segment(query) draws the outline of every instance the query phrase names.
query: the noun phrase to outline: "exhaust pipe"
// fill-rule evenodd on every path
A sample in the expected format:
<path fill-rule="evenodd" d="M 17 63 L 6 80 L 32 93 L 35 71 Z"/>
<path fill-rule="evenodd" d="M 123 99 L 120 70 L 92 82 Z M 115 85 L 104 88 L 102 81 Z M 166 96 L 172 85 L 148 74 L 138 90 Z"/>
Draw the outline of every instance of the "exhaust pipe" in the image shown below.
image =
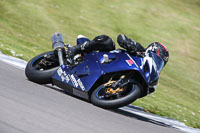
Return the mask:
<path fill-rule="evenodd" d="M 59 64 L 62 65 L 64 64 L 63 57 L 63 51 L 65 51 L 64 46 L 63 37 L 62 39 L 62 34 L 60 33 L 54 33 L 51 38 L 52 42 L 52 46 L 54 50 L 58 52 L 58 54 Z"/>

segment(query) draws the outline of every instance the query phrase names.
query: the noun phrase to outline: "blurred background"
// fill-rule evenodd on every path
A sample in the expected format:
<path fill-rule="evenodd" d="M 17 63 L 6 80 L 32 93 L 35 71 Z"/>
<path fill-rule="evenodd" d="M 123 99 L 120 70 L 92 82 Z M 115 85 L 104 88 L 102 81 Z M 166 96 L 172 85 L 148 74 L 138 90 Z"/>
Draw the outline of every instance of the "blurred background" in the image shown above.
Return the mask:
<path fill-rule="evenodd" d="M 169 61 L 161 74 L 157 90 L 154 94 L 138 100 L 132 104 L 145 108 L 146 111 L 178 120 L 183 122 L 192 127 L 200 128 L 200 0 L 125 0 L 77 0 L 0 0 L 0 50 L 5 54 L 11 55 L 28 61 L 30 59 L 38 54 L 52 49 L 50 37 L 55 32 L 62 32 L 65 43 L 69 43 L 75 46 L 77 34 L 82 34 L 91 39 L 98 35 L 105 34 L 116 40 L 118 34 L 125 34 L 130 38 L 141 43 L 146 47 L 151 43 L 157 41 L 163 43 L 168 47 L 170 55 Z M 116 43 L 117 47 L 119 48 L 118 44 Z"/>

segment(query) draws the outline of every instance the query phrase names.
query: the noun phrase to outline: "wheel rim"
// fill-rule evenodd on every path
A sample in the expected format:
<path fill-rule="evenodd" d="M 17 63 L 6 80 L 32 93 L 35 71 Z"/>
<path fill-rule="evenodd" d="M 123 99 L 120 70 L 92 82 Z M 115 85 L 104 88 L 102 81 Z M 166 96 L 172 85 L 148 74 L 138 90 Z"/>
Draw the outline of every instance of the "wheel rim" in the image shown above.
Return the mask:
<path fill-rule="evenodd" d="M 113 89 L 113 88 L 109 86 L 110 87 L 103 86 L 105 85 L 100 86 L 96 93 L 96 97 L 101 100 L 115 100 L 121 98 L 122 98 L 128 95 L 132 92 L 134 91 L 135 87 L 133 84 L 129 84 L 127 85 L 126 85 L 121 88 Z"/>
<path fill-rule="evenodd" d="M 31 62 L 30 67 L 37 70 L 42 71 L 42 70 L 46 70 L 59 66 L 59 63 L 53 52 L 52 53 L 48 53 L 44 55 L 40 56 Z M 46 56 L 49 56 L 47 60 Z"/>

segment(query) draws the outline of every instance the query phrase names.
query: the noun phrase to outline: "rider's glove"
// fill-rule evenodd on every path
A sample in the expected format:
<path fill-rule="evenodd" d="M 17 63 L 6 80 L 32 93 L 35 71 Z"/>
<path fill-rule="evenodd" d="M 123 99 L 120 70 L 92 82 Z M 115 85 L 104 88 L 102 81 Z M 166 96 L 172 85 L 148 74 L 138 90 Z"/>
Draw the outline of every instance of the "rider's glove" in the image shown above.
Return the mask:
<path fill-rule="evenodd" d="M 137 52 L 144 52 L 145 50 L 141 44 L 135 41 L 130 39 L 124 35 L 122 34 L 123 35 L 118 35 L 117 41 L 120 46 L 126 49 L 127 49 L 128 52 L 132 54 L 137 54 Z"/>
<path fill-rule="evenodd" d="M 136 43 L 138 43 L 130 39 L 124 35 L 122 34 L 123 35 L 118 35 L 117 40 L 118 44 L 122 47 L 126 49 L 128 52 L 133 53 L 137 52 L 137 50 Z"/>

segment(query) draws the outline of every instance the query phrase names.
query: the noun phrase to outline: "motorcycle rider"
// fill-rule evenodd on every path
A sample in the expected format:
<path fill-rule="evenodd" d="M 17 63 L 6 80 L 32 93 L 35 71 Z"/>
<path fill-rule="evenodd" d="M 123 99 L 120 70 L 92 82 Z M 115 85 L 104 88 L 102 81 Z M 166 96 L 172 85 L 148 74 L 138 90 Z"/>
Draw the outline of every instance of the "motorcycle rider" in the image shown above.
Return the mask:
<path fill-rule="evenodd" d="M 160 70 L 162 70 L 162 69 L 166 64 L 168 62 L 169 54 L 167 47 L 162 44 L 158 42 L 151 43 L 146 49 L 138 42 L 135 41 L 130 39 L 124 35 L 122 34 L 123 35 L 118 35 L 117 40 L 118 44 L 123 48 L 127 50 L 129 54 L 136 56 L 143 57 L 143 59 L 146 55 L 145 52 L 149 50 L 150 50 L 153 52 L 164 61 L 164 65 L 163 66 L 162 65 Z M 89 39 L 83 43 L 79 45 L 73 46 L 75 47 L 70 47 L 67 52 L 67 54 L 73 61 L 73 58 L 74 56 L 83 52 L 90 52 L 95 51 L 108 52 L 114 50 L 115 50 L 115 44 L 114 42 L 109 36 L 105 35 L 101 35 L 94 38 L 94 39 L 90 41 Z M 154 80 L 149 87 L 149 94 L 153 93 L 154 92 L 156 88 L 158 83 L 158 79 Z M 155 65 L 159 66 L 162 64 L 157 64 Z M 160 73 L 160 71 L 157 72 Z"/>
<path fill-rule="evenodd" d="M 162 70 L 162 69 L 166 64 L 168 62 L 169 54 L 167 47 L 162 44 L 158 42 L 151 43 L 146 49 L 138 42 L 134 41 L 122 34 L 123 35 L 118 35 L 117 40 L 118 44 L 123 48 L 126 49 L 129 54 L 136 56 L 143 57 L 143 58 L 146 56 L 145 52 L 149 50 L 153 52 L 164 61 L 164 64 L 165 65 L 161 66 L 160 70 Z M 109 36 L 105 35 L 101 35 L 94 38 L 94 39 L 90 41 L 89 39 L 83 43 L 79 45 L 73 46 L 75 47 L 70 47 L 67 52 L 67 54 L 73 61 L 73 58 L 74 56 L 83 52 L 84 52 L 88 53 L 93 51 L 108 52 L 114 50 L 115 50 L 115 44 L 114 42 Z M 158 83 L 158 79 L 154 80 L 149 87 L 149 94 L 154 92 L 156 88 Z M 155 65 L 159 66 L 162 64 L 157 64 Z M 157 72 L 160 73 L 160 71 Z"/>
<path fill-rule="evenodd" d="M 129 54 L 142 57 L 146 56 L 144 54 L 147 49 L 151 48 L 151 51 L 155 52 L 155 53 L 163 59 L 164 63 L 164 66 L 167 62 L 169 57 L 169 54 L 167 48 L 162 44 L 158 42 L 155 42 L 151 44 L 145 49 L 140 43 L 130 39 L 124 35 L 122 34 L 123 35 L 118 35 L 117 40 L 118 44 L 123 48 L 127 50 Z M 114 42 L 109 36 L 105 35 L 101 35 L 94 38 L 94 39 L 90 41 L 89 39 L 82 44 L 80 45 L 78 45 L 68 48 L 67 54 L 72 60 L 75 55 L 85 52 L 88 53 L 93 51 L 108 52 L 114 50 L 115 50 L 115 44 Z"/>

